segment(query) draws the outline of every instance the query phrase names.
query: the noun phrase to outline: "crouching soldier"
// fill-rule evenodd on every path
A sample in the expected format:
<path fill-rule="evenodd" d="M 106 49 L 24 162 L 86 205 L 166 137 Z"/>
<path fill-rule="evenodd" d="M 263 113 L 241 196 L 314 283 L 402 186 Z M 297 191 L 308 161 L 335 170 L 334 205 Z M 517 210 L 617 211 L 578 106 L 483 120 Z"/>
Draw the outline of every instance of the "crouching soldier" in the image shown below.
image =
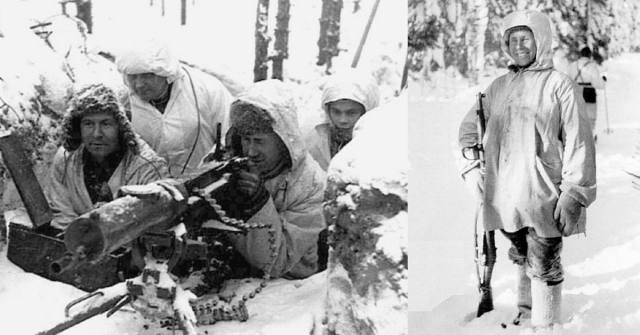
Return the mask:
<path fill-rule="evenodd" d="M 330 161 L 351 139 L 354 125 L 364 113 L 378 106 L 380 97 L 380 92 L 375 78 L 369 73 L 352 69 L 348 69 L 343 72 L 330 76 L 323 88 L 322 107 L 326 114 L 326 119 L 315 127 L 305 138 L 307 148 L 314 159 L 319 163 L 323 170 L 327 171 Z"/>
<path fill-rule="evenodd" d="M 380 92 L 375 78 L 369 73 L 354 69 L 347 69 L 328 78 L 323 88 L 321 107 L 325 112 L 326 119 L 315 127 L 305 138 L 306 146 L 312 156 L 324 171 L 327 171 L 331 160 L 352 138 L 354 126 L 363 114 L 378 106 L 380 97 Z M 318 247 L 320 270 L 325 270 L 328 257 L 328 247 L 327 243 L 328 233 L 326 229 L 320 234 Z"/>
<path fill-rule="evenodd" d="M 158 156 L 147 144 L 134 133 L 124 111 L 119 103 L 115 92 L 102 84 L 86 86 L 72 99 L 70 108 L 63 121 L 61 139 L 62 145 L 58 150 L 53 161 L 51 171 L 52 180 L 48 198 L 54 213 L 52 226 L 64 230 L 72 220 L 102 204 L 113 200 L 120 186 L 144 184 L 168 177 L 168 169 L 164 160 Z"/>
<path fill-rule="evenodd" d="M 249 158 L 248 170 L 237 173 L 231 179 L 229 193 L 234 199 L 225 210 L 233 216 L 243 219 L 249 224 L 258 223 L 271 225 L 272 233 L 265 229 L 252 229 L 246 234 L 229 234 L 229 239 L 246 265 L 235 264 L 235 272 L 244 270 L 246 275 L 255 276 L 265 270 L 271 277 L 304 278 L 317 272 L 318 266 L 317 246 L 318 234 L 325 226 L 322 204 L 327 176 L 305 149 L 297 118 L 297 110 L 292 93 L 281 81 L 269 80 L 256 83 L 238 96 L 230 111 L 230 130 L 227 136 L 227 143 L 231 142 L 235 154 Z M 271 268 L 264 268 L 272 263 Z"/>

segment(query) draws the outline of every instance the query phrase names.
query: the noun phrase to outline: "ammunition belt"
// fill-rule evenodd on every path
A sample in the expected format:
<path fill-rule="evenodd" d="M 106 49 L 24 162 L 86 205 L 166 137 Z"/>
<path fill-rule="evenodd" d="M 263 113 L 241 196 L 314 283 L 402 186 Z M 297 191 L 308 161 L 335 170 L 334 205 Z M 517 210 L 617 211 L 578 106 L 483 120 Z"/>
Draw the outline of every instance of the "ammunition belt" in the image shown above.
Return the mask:
<path fill-rule="evenodd" d="M 211 195 L 200 189 L 195 189 L 195 192 L 207 202 L 220 218 L 223 223 L 238 229 L 242 232 L 252 229 L 268 229 L 270 248 L 270 259 L 263 269 L 264 274 L 259 285 L 249 293 L 243 295 L 235 304 L 230 301 L 224 301 L 217 295 L 211 295 L 205 296 L 190 304 L 200 325 L 212 325 L 219 321 L 228 321 L 232 320 L 245 321 L 249 318 L 246 303 L 249 299 L 252 299 L 266 287 L 268 281 L 271 277 L 270 272 L 278 255 L 276 243 L 275 230 L 270 224 L 259 223 L 253 224 L 246 223 L 242 220 L 229 217 L 227 214 Z M 164 324 L 169 326 L 172 324 Z"/>

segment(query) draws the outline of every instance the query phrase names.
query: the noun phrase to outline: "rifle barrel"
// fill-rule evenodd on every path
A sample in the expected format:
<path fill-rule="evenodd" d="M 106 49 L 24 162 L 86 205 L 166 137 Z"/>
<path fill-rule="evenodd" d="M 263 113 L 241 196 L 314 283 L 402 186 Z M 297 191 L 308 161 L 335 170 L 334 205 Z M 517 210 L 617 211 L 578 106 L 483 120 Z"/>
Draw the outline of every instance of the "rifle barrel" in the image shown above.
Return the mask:
<path fill-rule="evenodd" d="M 485 132 L 486 127 L 484 114 L 484 110 L 482 102 L 482 98 L 486 96 L 481 92 L 477 94 L 477 113 L 478 121 L 477 119 L 478 127 L 478 152 L 480 163 L 481 172 L 484 173 L 485 162 L 484 153 L 483 140 Z"/>

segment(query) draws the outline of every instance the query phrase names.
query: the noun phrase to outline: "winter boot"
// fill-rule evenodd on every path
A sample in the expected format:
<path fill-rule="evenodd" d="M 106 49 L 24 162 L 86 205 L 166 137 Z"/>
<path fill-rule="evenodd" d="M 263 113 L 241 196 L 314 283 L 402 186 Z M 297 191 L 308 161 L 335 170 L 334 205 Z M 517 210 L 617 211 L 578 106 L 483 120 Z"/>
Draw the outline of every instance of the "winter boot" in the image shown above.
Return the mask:
<path fill-rule="evenodd" d="M 532 304 L 531 287 L 531 279 L 527 276 L 526 271 L 526 264 L 520 265 L 516 264 L 517 269 L 516 278 L 517 299 L 518 313 L 517 317 L 512 321 L 513 325 L 519 326 L 524 321 L 531 318 L 531 308 Z"/>
<path fill-rule="evenodd" d="M 555 323 L 560 323 L 561 301 L 562 283 L 548 286 L 546 282 L 538 280 L 531 280 L 532 304 L 531 323 L 535 330 L 542 329 L 551 329 Z"/>

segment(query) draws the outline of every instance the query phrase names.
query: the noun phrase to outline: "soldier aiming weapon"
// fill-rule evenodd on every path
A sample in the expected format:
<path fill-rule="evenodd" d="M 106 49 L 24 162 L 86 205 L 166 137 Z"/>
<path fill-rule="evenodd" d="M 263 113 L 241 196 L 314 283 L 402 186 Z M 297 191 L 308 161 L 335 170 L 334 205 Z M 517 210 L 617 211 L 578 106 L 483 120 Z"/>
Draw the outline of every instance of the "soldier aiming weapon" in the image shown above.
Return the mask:
<path fill-rule="evenodd" d="M 79 217 L 70 224 L 65 233 L 65 242 L 68 252 L 62 257 L 51 264 L 51 272 L 61 273 L 88 263 L 96 263 L 111 252 L 129 243 L 133 243 L 133 254 L 144 261 L 144 269 L 141 275 L 110 287 L 98 290 L 69 304 L 66 309 L 67 320 L 51 329 L 39 334 L 56 334 L 94 316 L 108 311 L 107 317 L 128 303 L 144 316 L 153 320 L 170 320 L 170 327 L 175 323 L 186 334 L 197 334 L 196 324 L 211 324 L 223 320 L 247 321 L 248 317 L 245 302 L 263 289 L 270 275 L 265 274 L 263 281 L 253 292 L 240 298 L 235 305 L 218 297 L 199 299 L 191 292 L 183 290 L 170 276 L 171 269 L 192 250 L 197 250 L 198 241 L 187 241 L 183 222 L 190 222 L 187 226 L 194 228 L 193 223 L 205 222 L 202 227 L 216 221 L 215 227 L 242 233 L 250 229 L 269 228 L 263 224 L 249 224 L 228 216 L 216 199 L 224 199 L 230 177 L 233 173 L 246 168 L 247 158 L 235 158 L 207 163 L 197 172 L 181 180 L 167 179 L 144 185 L 132 185 L 121 187 L 118 198 Z M 70 308 L 86 300 L 90 300 L 73 316 L 69 316 Z M 189 246 L 195 244 L 195 248 Z"/>
<path fill-rule="evenodd" d="M 479 198 L 476 210 L 474 230 L 475 252 L 476 272 L 478 280 L 478 287 L 480 295 L 480 300 L 477 313 L 477 317 L 481 316 L 485 313 L 493 310 L 493 302 L 491 284 L 491 279 L 493 270 L 496 260 L 495 236 L 494 231 L 485 231 L 482 240 L 482 250 L 478 245 L 478 220 L 482 211 L 483 200 Z M 481 175 L 485 173 L 485 164 L 483 140 L 486 127 L 482 99 L 485 95 L 481 92 L 477 94 L 477 119 L 478 141 L 472 146 L 463 149 L 463 156 L 467 159 L 479 161 Z M 482 277 L 480 271 L 483 266 Z M 472 153 L 470 158 L 468 152 Z"/>

